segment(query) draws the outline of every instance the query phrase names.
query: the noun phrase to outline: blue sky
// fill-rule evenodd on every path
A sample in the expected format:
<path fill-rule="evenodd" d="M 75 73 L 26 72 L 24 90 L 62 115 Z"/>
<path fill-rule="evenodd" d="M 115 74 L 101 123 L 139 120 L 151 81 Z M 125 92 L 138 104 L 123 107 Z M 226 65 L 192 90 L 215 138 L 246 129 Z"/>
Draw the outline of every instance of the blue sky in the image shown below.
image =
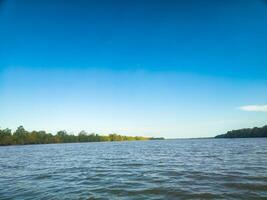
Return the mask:
<path fill-rule="evenodd" d="M 63 129 L 75 133 L 81 130 L 105 134 L 115 132 L 127 135 L 163 136 L 168 138 L 213 136 L 235 128 L 259 126 L 267 124 L 267 55 L 267 2 L 262 0 L 231 0 L 216 1 L 206 0 L 148 1 L 103 1 L 43 1 L 25 1 L 1 0 L 0 8 L 0 126 L 15 129 L 19 124 L 30 130 L 39 129 L 53 132 Z"/>

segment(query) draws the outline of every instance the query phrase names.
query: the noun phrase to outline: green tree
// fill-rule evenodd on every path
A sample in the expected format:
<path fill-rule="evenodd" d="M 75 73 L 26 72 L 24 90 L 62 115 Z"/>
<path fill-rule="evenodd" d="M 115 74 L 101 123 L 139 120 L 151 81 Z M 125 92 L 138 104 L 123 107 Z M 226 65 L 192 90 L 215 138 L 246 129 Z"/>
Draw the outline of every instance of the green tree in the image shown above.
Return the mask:
<path fill-rule="evenodd" d="M 15 131 L 13 135 L 14 135 L 14 138 L 15 144 L 27 144 L 27 139 L 28 133 L 24 128 L 23 126 L 19 126 L 16 131 Z"/>

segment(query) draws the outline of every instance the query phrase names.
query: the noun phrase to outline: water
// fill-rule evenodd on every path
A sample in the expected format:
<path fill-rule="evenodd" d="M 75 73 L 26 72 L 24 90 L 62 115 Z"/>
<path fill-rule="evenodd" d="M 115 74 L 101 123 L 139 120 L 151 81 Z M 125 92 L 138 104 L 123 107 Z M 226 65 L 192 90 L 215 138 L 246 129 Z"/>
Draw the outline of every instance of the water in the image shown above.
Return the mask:
<path fill-rule="evenodd" d="M 56 144 L 0 147 L 0 199 L 130 199 L 258 199 L 267 199 L 267 139 L 188 139 L 182 140 L 148 141 L 99 143 Z"/>

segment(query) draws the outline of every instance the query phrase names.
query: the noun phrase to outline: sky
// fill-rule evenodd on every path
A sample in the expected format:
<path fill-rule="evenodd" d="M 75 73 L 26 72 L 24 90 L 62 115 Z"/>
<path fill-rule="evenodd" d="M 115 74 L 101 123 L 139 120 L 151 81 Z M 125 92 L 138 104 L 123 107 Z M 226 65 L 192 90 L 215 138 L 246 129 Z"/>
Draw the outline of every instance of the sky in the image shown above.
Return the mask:
<path fill-rule="evenodd" d="M 117 133 L 125 135 L 137 135 L 172 138 L 211 137 L 233 129 L 267 125 L 267 1 L 261 0 L 175 0 L 134 0 L 130 1 L 108 0 L 64 0 L 0 0 L 0 127 L 15 129 L 21 124 L 28 130 L 44 130 L 54 133 L 60 129 L 76 134 L 82 130 L 102 134 Z"/>

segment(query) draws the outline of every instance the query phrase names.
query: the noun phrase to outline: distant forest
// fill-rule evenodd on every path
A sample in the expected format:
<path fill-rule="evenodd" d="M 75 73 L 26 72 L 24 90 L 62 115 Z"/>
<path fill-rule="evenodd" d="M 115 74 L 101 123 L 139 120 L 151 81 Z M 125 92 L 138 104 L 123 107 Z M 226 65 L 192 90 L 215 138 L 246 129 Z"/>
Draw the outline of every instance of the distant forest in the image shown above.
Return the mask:
<path fill-rule="evenodd" d="M 124 136 L 116 134 L 110 134 L 106 136 L 102 135 L 94 134 L 95 133 L 89 134 L 84 131 L 81 131 L 78 135 L 70 134 L 69 134 L 65 131 L 58 131 L 56 135 L 50 134 L 52 133 L 47 133 L 44 131 L 34 131 L 28 132 L 30 131 L 25 130 L 23 126 L 20 126 L 12 133 L 11 129 L 5 128 L 7 129 L 0 129 L 0 145 L 18 145 L 35 144 L 39 144 L 62 143 L 67 143 L 90 142 L 97 142 L 118 141 L 122 141 L 145 140 L 150 140 L 165 139 L 163 138 L 156 138 L 137 136 Z"/>
<path fill-rule="evenodd" d="M 263 137 L 267 137 L 267 125 L 260 128 L 256 127 L 252 128 L 243 129 L 228 131 L 226 134 L 218 135 L 214 138 L 250 138 Z"/>

